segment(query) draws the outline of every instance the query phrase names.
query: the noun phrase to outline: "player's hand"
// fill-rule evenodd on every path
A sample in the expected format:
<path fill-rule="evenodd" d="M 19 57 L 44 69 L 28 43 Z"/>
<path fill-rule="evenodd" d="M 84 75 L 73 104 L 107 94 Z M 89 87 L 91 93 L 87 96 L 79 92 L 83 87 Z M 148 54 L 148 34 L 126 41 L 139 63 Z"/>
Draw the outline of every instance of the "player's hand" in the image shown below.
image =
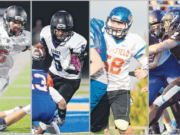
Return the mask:
<path fill-rule="evenodd" d="M 141 94 L 145 93 L 143 92 L 148 92 L 148 89 L 149 88 L 145 87 L 141 89 Z"/>
<path fill-rule="evenodd" d="M 44 57 L 43 51 L 39 48 L 33 47 L 32 45 L 32 59 L 35 61 L 41 61 L 44 59 L 43 55 Z"/>
<path fill-rule="evenodd" d="M 153 69 L 157 67 L 157 65 L 151 62 L 150 64 L 149 62 L 149 69 Z"/>
<path fill-rule="evenodd" d="M 145 70 L 141 69 L 136 69 L 134 72 L 135 75 L 137 79 L 142 79 L 146 77 L 147 77 L 148 73 L 148 70 L 144 69 Z"/>
<path fill-rule="evenodd" d="M 150 55 L 149 58 L 149 63 L 154 61 L 154 55 Z"/>
<path fill-rule="evenodd" d="M 63 125 L 65 122 L 65 120 L 60 118 L 61 117 L 58 116 L 54 117 L 53 121 L 59 126 L 63 126 Z"/>

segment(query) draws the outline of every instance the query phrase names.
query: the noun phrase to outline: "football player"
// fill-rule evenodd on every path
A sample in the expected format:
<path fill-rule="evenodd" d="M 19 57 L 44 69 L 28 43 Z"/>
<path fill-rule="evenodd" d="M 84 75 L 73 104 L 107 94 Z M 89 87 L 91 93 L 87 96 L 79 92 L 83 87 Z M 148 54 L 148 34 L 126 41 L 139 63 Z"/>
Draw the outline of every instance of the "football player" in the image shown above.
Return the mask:
<path fill-rule="evenodd" d="M 129 73 L 128 69 L 130 60 L 133 56 L 140 64 L 142 68 L 135 71 L 135 75 L 139 78 L 145 78 L 148 74 L 148 63 L 147 58 L 145 54 L 146 43 L 144 41 L 139 35 L 128 32 L 131 26 L 133 21 L 133 17 L 130 10 L 124 7 L 115 7 L 111 12 L 107 19 L 105 31 L 104 36 L 106 42 L 107 52 L 107 61 L 105 61 L 108 80 L 108 86 L 107 91 L 101 100 L 93 111 L 94 115 L 93 117 L 91 113 L 91 132 L 97 132 L 104 131 L 100 133 L 107 133 L 106 131 L 108 124 L 108 119 L 110 112 L 110 106 L 112 109 L 114 118 L 114 122 L 116 127 L 121 134 L 132 134 L 132 128 L 130 125 L 129 112 L 130 114 L 130 82 Z M 98 116 L 98 120 L 97 117 L 95 117 Z"/>
<path fill-rule="evenodd" d="M 149 47 L 149 54 L 152 55 L 165 50 L 170 49 L 171 49 L 178 46 L 179 44 L 180 38 L 179 34 L 180 28 L 179 30 L 180 18 L 179 19 L 180 10 L 178 9 L 172 9 L 166 13 L 162 19 L 163 24 L 165 29 L 166 34 L 168 37 L 168 39 L 160 43 L 153 45 Z M 175 99 L 176 96 L 179 97 L 178 92 L 178 87 L 170 86 L 169 85 L 166 89 L 170 91 L 164 94 L 167 96 L 162 95 L 161 97 L 156 100 L 155 100 L 154 104 L 157 104 L 162 110 L 161 105 L 165 108 L 170 105 L 173 105 L 171 104 L 164 104 L 164 102 L 170 102 L 175 101 L 176 97 Z M 180 112 L 179 111 L 175 112 L 177 113 L 176 122 L 178 126 L 176 127 L 179 127 L 179 115 L 178 115 Z M 179 78 L 177 78 L 172 84 L 179 86 Z M 152 121 L 154 118 L 155 117 L 151 118 L 150 125 L 154 124 L 154 120 L 152 123 Z M 162 103 L 159 102 L 161 102 L 160 98 L 163 99 L 162 97 L 166 97 L 166 99 L 164 99 Z M 156 118 L 159 117 L 159 113 L 157 117 L 156 115 L 158 114 L 153 111 L 155 115 L 154 115 Z M 152 113 L 150 113 L 150 117 L 152 117 Z M 171 94 L 168 93 L 171 91 Z M 179 55 L 179 53 L 176 54 Z M 169 89 L 173 88 L 172 89 L 172 90 Z M 177 104 L 177 99 L 176 102 Z M 160 113 L 159 109 L 158 110 Z"/>
<path fill-rule="evenodd" d="M 93 110 L 99 102 L 106 92 L 107 86 L 107 76 L 103 62 L 107 60 L 106 51 L 106 45 L 105 40 L 103 35 L 104 29 L 104 22 L 100 20 L 94 18 L 90 20 L 90 59 L 91 63 L 90 66 L 91 86 L 90 91 L 91 89 L 91 98 L 90 107 L 92 115 L 93 117 Z M 92 124 L 91 126 L 93 126 Z"/>
<path fill-rule="evenodd" d="M 22 7 L 15 5 L 14 5 L 7 8 L 3 16 L 3 23 L 0 27 L 0 70 L 1 70 L 0 75 L 0 92 L 2 92 L 8 85 L 9 81 L 9 77 L 10 71 L 13 66 L 14 62 L 16 59 L 19 53 L 28 49 L 28 48 L 31 44 L 31 33 L 28 31 L 24 30 L 27 22 L 27 15 L 25 11 Z"/>
<path fill-rule="evenodd" d="M 43 122 L 38 126 L 38 130 L 35 134 L 39 134 L 45 131 L 47 131 L 46 130 L 48 126 L 46 125 L 54 125 L 56 130 L 55 134 L 60 134 L 59 129 L 55 123 L 55 126 L 52 122 L 52 121 L 54 117 L 54 113 L 56 110 L 57 109 L 56 104 L 58 105 L 58 108 L 63 109 L 67 108 L 66 107 L 66 103 L 64 99 L 62 97 L 53 87 L 53 80 L 51 79 L 48 80 L 52 82 L 48 82 L 49 83 L 47 87 L 47 75 L 48 76 L 49 76 L 46 71 L 33 69 L 32 74 L 33 79 L 32 82 L 32 121 L 39 121 Z M 63 121 L 59 120 L 55 120 L 58 121 L 60 126 L 61 122 L 63 125 Z M 51 78 L 50 76 L 49 78 Z M 40 108 L 42 109 L 39 109 Z"/>
<path fill-rule="evenodd" d="M 35 49 L 44 47 L 48 49 L 48 52 L 51 56 L 53 60 L 49 69 L 49 76 L 47 79 L 52 76 L 54 87 L 59 93 L 67 103 L 68 103 L 74 94 L 78 89 L 80 84 L 82 67 L 83 63 L 83 55 L 82 55 L 85 49 L 87 42 L 84 37 L 73 31 L 73 25 L 74 27 L 73 19 L 70 13 L 66 12 L 68 11 L 61 10 L 61 11 L 56 12 L 52 17 L 49 25 L 43 28 L 40 34 L 40 42 L 33 46 Z M 33 59 L 40 60 L 44 59 L 43 58 L 43 54 L 41 50 L 39 53 L 31 52 L 33 53 L 32 55 Z M 58 109 L 58 113 L 61 119 L 65 119 L 66 113 L 66 109 Z"/>
<path fill-rule="evenodd" d="M 175 57 L 171 54 L 170 50 L 166 50 L 162 52 L 160 52 L 156 54 L 153 62 L 150 62 L 150 67 L 149 74 L 150 72 L 149 80 L 150 78 L 149 93 L 149 102 L 151 106 L 152 104 L 152 103 L 158 94 L 158 93 L 163 86 L 168 82 L 169 83 L 179 76 L 180 72 L 180 70 L 178 66 L 178 63 Z M 149 16 L 149 26 L 151 34 L 149 39 L 150 41 L 150 45 L 154 44 L 155 42 L 157 43 L 159 42 L 154 40 L 158 40 L 155 38 L 158 38 L 160 43 L 161 42 L 164 40 L 166 40 L 164 33 L 164 29 L 162 29 L 162 25 L 161 20 L 163 17 L 165 13 L 164 11 L 160 10 L 155 10 L 151 12 Z M 169 133 L 173 132 L 174 128 L 169 116 L 168 115 L 167 110 L 165 110 L 164 114 L 164 118 L 165 124 Z M 160 127 L 160 132 L 162 132 L 164 127 L 162 119 L 159 120 Z M 169 63 L 168 60 L 171 61 L 171 64 L 167 64 Z M 173 70 L 171 72 L 169 69 L 169 68 Z M 164 77 L 168 79 L 164 80 Z M 151 111 L 151 107 L 150 105 L 150 109 Z"/>

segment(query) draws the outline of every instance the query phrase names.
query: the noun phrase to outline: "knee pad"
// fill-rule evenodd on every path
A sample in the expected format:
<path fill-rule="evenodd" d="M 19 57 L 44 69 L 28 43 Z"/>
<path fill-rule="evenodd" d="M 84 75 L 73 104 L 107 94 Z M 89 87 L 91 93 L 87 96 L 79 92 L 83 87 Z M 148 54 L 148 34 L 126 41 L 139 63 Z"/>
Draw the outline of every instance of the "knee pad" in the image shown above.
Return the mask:
<path fill-rule="evenodd" d="M 7 127 L 6 123 L 4 118 L 0 118 L 0 131 L 2 131 L 6 129 Z"/>
<path fill-rule="evenodd" d="M 121 130 L 124 131 L 126 131 L 129 125 L 129 122 L 125 120 L 119 119 L 114 121 L 116 127 Z"/>

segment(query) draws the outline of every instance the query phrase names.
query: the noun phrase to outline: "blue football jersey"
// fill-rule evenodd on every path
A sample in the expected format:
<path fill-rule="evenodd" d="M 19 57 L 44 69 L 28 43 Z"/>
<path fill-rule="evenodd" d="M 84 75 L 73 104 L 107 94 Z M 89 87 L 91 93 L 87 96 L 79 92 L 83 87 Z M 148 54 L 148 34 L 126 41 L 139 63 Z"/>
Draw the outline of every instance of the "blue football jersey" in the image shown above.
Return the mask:
<path fill-rule="evenodd" d="M 49 92 L 47 86 L 47 72 L 46 72 L 42 70 L 32 70 L 32 90 L 33 92 L 44 93 L 45 95 L 45 93 L 49 94 Z"/>

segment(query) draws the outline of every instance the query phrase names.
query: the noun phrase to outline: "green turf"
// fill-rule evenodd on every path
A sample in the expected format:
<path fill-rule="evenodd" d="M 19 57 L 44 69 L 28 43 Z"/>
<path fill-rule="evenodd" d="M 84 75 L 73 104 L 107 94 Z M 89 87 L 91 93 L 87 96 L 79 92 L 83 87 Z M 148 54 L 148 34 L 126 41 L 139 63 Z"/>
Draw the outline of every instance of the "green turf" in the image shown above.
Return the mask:
<path fill-rule="evenodd" d="M 75 94 L 75 95 L 88 94 L 89 94 L 89 91 L 81 90 L 77 90 Z"/>
<path fill-rule="evenodd" d="M 25 106 L 29 104 L 30 104 L 31 100 L 30 101 L 31 89 L 30 85 L 31 83 L 31 68 L 30 61 L 25 67 L 22 72 L 18 75 L 14 82 L 9 86 L 8 86 L 7 90 L 2 96 L 0 99 L 0 111 L 3 111 L 11 109 L 19 105 Z M 31 132 L 30 127 L 30 121 L 31 115 L 26 115 L 24 118 L 10 126 L 4 131 L 2 132 L 7 133 L 29 133 Z"/>

